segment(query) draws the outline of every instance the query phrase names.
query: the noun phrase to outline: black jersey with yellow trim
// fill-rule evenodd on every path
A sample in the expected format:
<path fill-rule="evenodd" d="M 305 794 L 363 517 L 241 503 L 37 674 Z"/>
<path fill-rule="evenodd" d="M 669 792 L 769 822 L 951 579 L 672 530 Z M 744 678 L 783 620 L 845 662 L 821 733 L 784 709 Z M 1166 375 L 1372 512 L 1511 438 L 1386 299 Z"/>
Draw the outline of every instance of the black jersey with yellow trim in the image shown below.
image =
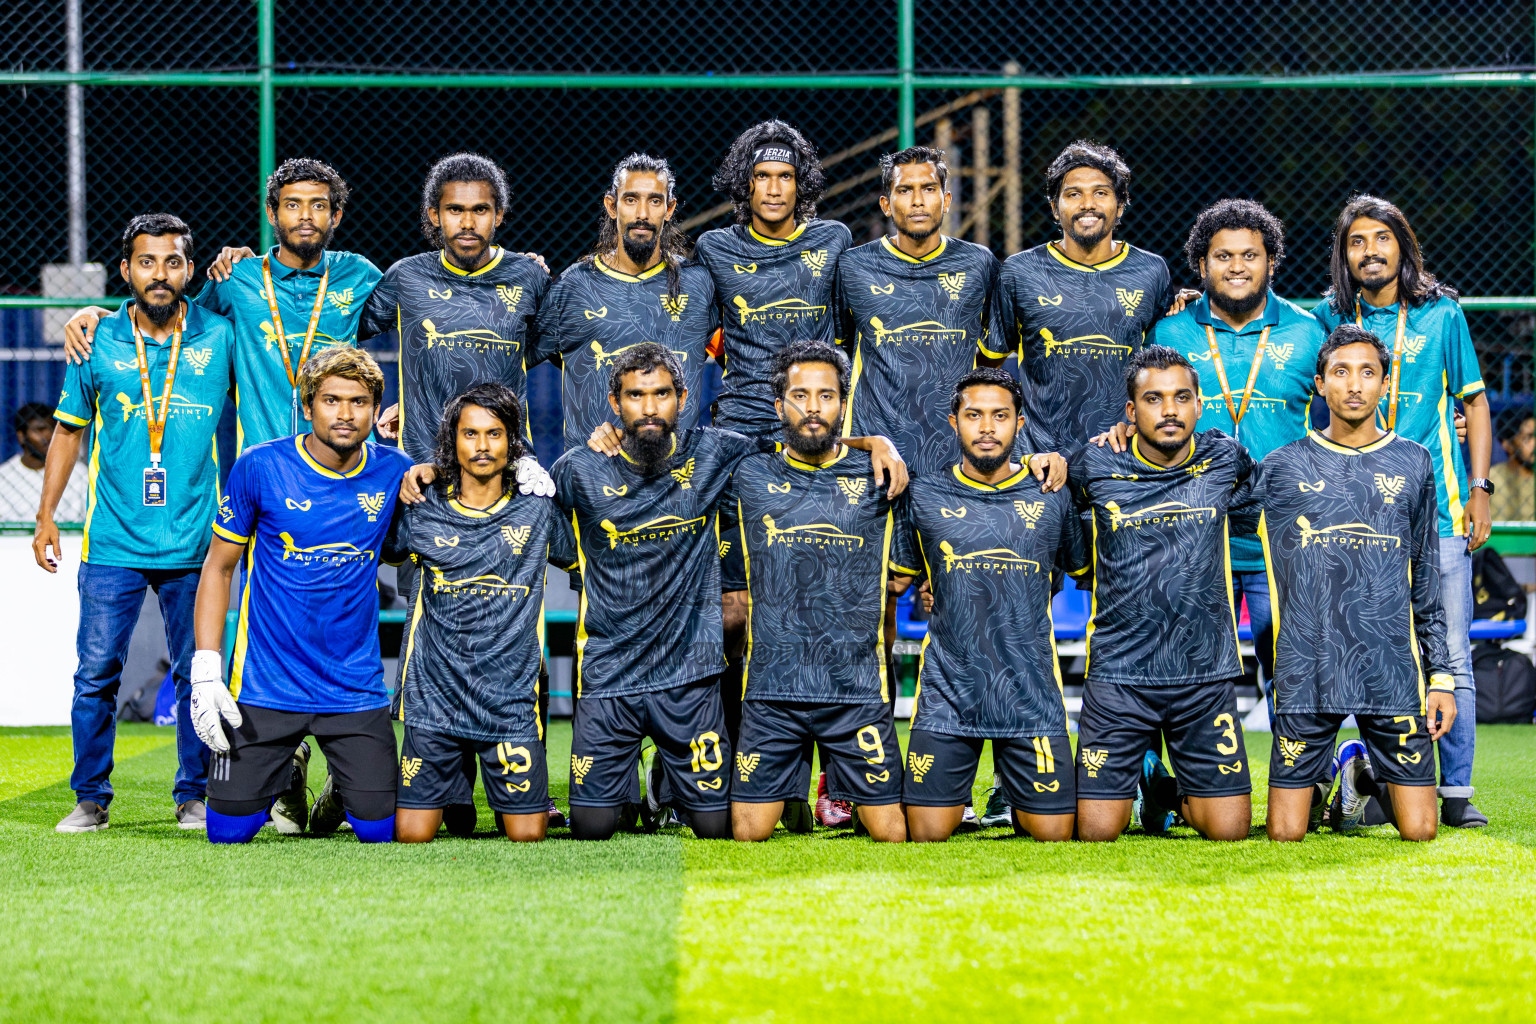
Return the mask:
<path fill-rule="evenodd" d="M 549 287 L 549 274 L 530 257 L 497 249 L 483 267 L 469 272 L 452 265 L 441 251 L 412 255 L 396 262 L 386 271 L 366 303 L 358 336 L 372 337 L 393 329 L 397 331 L 400 402 L 400 445 L 415 463 L 431 462 L 442 412 L 448 402 L 477 382 L 496 381 L 509 386 L 521 399 L 526 424 L 526 368 L 534 364 L 538 309 Z"/>
<path fill-rule="evenodd" d="M 1441 589 L 1437 500 L 1432 457 L 1422 445 L 1389 432 L 1361 449 L 1340 445 L 1315 432 L 1273 451 L 1261 462 L 1258 491 L 1264 508 L 1260 528 L 1273 596 L 1276 711 L 1282 713 L 1417 715 L 1424 714 L 1426 686 L 1453 691 Z"/>
<path fill-rule="evenodd" d="M 1051 242 L 1008 257 L 1001 269 L 989 346 L 996 351 L 1018 353 L 1028 442 L 1032 451 L 1069 451 L 1124 418 L 1125 398 L 1124 367 L 1131 354 L 1142 346 L 1147 331 L 1166 312 L 1171 296 L 1169 271 L 1163 258 L 1121 241 L 1117 254 L 1094 266 L 1075 262 Z"/>
<path fill-rule="evenodd" d="M 1067 491 L 1044 492 L 1027 466 L 995 485 L 975 480 L 954 464 L 946 471 L 912 478 L 891 559 L 892 571 L 929 579 L 934 601 L 920 662 L 912 727 L 943 734 L 996 739 L 1063 734 L 1068 729 L 1051 614 L 1053 569 L 1078 567 L 1084 560 L 1082 532 Z"/>
<path fill-rule="evenodd" d="M 838 263 L 837 302 L 843 337 L 854 339 L 852 383 L 845 414 L 845 436 L 883 435 L 893 441 L 914 474 L 940 472 L 960 459 L 958 443 L 948 421 L 953 386 L 964 374 L 975 367 L 978 350 L 989 356 L 1007 355 L 988 348 L 987 334 L 1000 262 L 988 248 L 945 236 L 933 252 L 919 259 L 903 252 L 887 237 L 846 250 Z"/>
<path fill-rule="evenodd" d="M 551 499 L 510 493 L 484 509 L 470 508 L 432 488 L 423 503 L 400 508 L 384 547 L 386 560 L 397 563 L 409 557 L 419 569 L 420 580 L 405 637 L 395 711 L 406 723 L 441 734 L 487 742 L 524 741 L 542 738 L 537 702 L 539 670 L 544 646 L 544 598 L 546 561 L 568 568 L 576 561 L 570 524 Z"/>
<path fill-rule="evenodd" d="M 893 529 L 892 505 L 878 485 L 868 454 L 841 446 L 830 460 L 818 465 L 799 460 L 790 451 L 746 457 L 738 466 L 723 501 L 725 522 L 741 522 L 749 610 L 742 694 L 746 699 L 833 703 L 865 703 L 890 700 L 884 653 L 887 560 Z"/>
<path fill-rule="evenodd" d="M 665 262 L 636 275 L 619 272 L 594 255 L 568 267 L 552 285 L 540 308 L 536 362 L 558 355 L 562 363 L 562 395 L 565 448 L 583 445 L 599 423 L 618 423 L 609 403 L 609 374 L 613 361 L 628 349 L 645 342 L 658 342 L 672 351 L 682 365 L 689 396 L 678 416 L 678 429 L 689 429 L 697 424 L 710 339 L 719 321 L 712 277 L 702 265 L 689 260 L 678 267 L 678 294 L 671 295 Z"/>
<path fill-rule="evenodd" d="M 731 474 L 743 458 L 755 452 L 775 450 L 776 444 L 704 426 L 676 433 L 670 459 L 650 474 L 624 453 L 610 458 L 583 445 L 566 451 L 551 469 L 558 504 L 572 516 L 583 586 L 577 622 L 577 696 L 603 698 L 661 691 L 719 673 L 724 665 L 718 506 Z"/>
<path fill-rule="evenodd" d="M 1068 485 L 1079 512 L 1090 518 L 1089 564 L 1081 569 L 1093 573 L 1088 639 L 1087 679 L 1145 686 L 1168 686 L 1230 679 L 1242 674 L 1232 591 L 1229 532 L 1253 533 L 1260 513 L 1253 487 L 1257 464 L 1242 445 L 1218 430 L 1195 433 L 1191 453 L 1180 463 L 1165 467 L 1143 458 L 1138 434 L 1123 453 L 1089 444 L 1069 456 Z"/>
<path fill-rule="evenodd" d="M 849 229 L 840 222 L 814 219 L 801 223 L 787 239 L 771 239 L 742 224 L 706 232 L 699 238 L 693 257 L 707 267 L 713 279 L 723 327 L 722 386 L 714 422 L 717 426 L 757 437 L 777 437 L 780 426 L 769 381 L 772 356 L 793 342 L 814 339 L 838 344 L 834 280 L 840 256 L 852 244 Z"/>

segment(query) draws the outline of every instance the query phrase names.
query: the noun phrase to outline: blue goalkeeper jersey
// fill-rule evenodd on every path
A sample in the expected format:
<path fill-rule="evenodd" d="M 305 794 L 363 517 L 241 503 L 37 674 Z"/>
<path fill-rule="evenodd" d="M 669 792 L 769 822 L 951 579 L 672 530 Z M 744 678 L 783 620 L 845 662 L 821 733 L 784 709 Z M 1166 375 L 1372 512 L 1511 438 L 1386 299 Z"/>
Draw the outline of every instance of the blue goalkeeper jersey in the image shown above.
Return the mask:
<path fill-rule="evenodd" d="M 360 464 L 343 475 L 319 465 L 303 447 L 305 435 L 273 440 L 247 449 L 232 469 L 213 529 L 221 539 L 248 546 L 231 675 L 231 692 L 241 703 L 283 711 L 322 713 L 352 712 L 387 707 L 377 627 L 378 615 L 377 565 L 390 527 L 402 478 L 411 461 L 398 450 L 366 442 Z"/>

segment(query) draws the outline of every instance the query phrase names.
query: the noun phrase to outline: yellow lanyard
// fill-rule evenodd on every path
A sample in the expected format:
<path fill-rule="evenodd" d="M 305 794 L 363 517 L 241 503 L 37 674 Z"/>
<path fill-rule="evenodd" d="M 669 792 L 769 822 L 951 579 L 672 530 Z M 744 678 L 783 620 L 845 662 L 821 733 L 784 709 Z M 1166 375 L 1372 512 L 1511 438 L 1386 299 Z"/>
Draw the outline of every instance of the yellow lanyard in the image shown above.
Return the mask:
<path fill-rule="evenodd" d="M 154 411 L 149 372 L 149 368 L 145 342 L 137 322 L 136 309 L 129 316 L 135 342 L 137 362 L 142 390 L 149 437 L 151 466 L 156 467 L 160 464 L 170 399 L 178 363 L 185 317 L 179 312 L 173 333 L 171 351 L 158 413 Z"/>
<path fill-rule="evenodd" d="M 1395 335 L 1391 360 L 1391 377 L 1389 389 L 1387 425 L 1388 430 L 1394 430 L 1398 404 L 1400 368 L 1404 348 L 1407 304 L 1399 299 Z M 1358 296 L 1355 301 L 1356 326 L 1364 327 L 1360 301 Z"/>
<path fill-rule="evenodd" d="M 291 388 L 296 388 L 297 378 L 287 345 L 286 336 L 279 312 L 273 281 L 270 271 L 270 254 L 263 257 L 262 266 L 264 285 L 264 296 L 267 301 L 274 331 L 278 341 L 286 374 Z M 328 264 L 322 275 L 298 362 L 301 368 L 308 358 L 316 333 L 328 282 Z"/>
<path fill-rule="evenodd" d="M 1266 326 L 1262 329 L 1255 354 L 1242 396 L 1240 405 L 1235 405 L 1213 327 L 1206 324 L 1206 331 L 1212 360 L 1215 367 L 1226 405 L 1234 421 L 1234 430 L 1245 414 L 1254 389 L 1256 378 L 1262 363 L 1270 327 Z"/>

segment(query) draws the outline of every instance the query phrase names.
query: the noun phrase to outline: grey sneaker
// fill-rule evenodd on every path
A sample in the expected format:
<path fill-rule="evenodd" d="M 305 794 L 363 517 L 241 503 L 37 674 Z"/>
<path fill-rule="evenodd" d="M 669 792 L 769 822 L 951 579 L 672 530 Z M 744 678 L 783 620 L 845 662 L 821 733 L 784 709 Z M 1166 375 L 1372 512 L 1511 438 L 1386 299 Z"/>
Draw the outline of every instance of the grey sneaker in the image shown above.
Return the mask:
<path fill-rule="evenodd" d="M 270 811 L 270 821 L 278 833 L 292 835 L 301 834 L 308 824 L 309 806 L 309 793 L 307 783 L 307 772 L 312 750 L 306 741 L 301 741 L 295 751 L 291 764 L 289 786 L 277 798 Z"/>
<path fill-rule="evenodd" d="M 200 799 L 193 799 L 180 804 L 176 807 L 176 817 L 179 828 L 186 830 L 207 830 L 206 804 Z"/>
<path fill-rule="evenodd" d="M 345 820 L 344 806 L 335 791 L 334 777 L 328 770 L 325 783 L 319 796 L 309 812 L 309 832 L 313 835 L 324 836 L 334 834 Z"/>
<path fill-rule="evenodd" d="M 980 827 L 987 828 L 1009 826 L 1013 821 L 1013 813 L 1002 793 L 999 782 L 994 780 L 989 791 L 984 811 L 979 818 Z"/>
<path fill-rule="evenodd" d="M 104 830 L 108 827 L 109 815 L 107 810 L 93 801 L 83 801 L 78 803 L 75 809 L 55 826 L 55 831 L 59 833 L 77 833 Z"/>

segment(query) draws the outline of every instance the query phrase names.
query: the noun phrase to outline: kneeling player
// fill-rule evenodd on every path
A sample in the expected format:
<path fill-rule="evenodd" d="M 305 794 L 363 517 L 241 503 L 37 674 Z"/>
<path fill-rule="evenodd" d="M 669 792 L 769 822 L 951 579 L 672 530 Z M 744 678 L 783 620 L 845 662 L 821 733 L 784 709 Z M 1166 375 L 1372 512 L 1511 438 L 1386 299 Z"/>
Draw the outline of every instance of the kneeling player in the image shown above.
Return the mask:
<path fill-rule="evenodd" d="M 542 841 L 548 826 L 548 776 L 538 703 L 546 558 L 567 569 L 576 561 L 569 525 L 549 498 L 516 493 L 516 459 L 523 455 L 521 409 L 516 394 L 501 383 L 481 383 L 449 402 L 438 433 L 433 488 L 398 516 L 385 547 L 387 561 L 414 560 L 421 576 L 406 642 L 397 713 L 404 725 L 394 834 L 399 842 L 428 842 L 436 835 L 446 807 L 473 804 L 474 760 L 479 759 L 487 800 L 509 840 Z"/>
<path fill-rule="evenodd" d="M 1182 354 L 1164 346 L 1149 346 L 1134 354 L 1127 365 L 1127 415 L 1136 429 L 1125 452 L 1088 445 L 1069 458 L 1069 486 L 1080 510 L 1092 516 L 1093 609 L 1088 626 L 1088 662 L 1078 740 L 1078 837 L 1093 841 L 1113 840 L 1126 828 L 1139 790 L 1142 825 L 1150 832 L 1165 831 L 1177 811 L 1207 839 L 1245 839 L 1251 826 L 1251 787 L 1233 683 L 1242 674 L 1229 568 L 1228 519 L 1242 532 L 1254 532 L 1258 513 L 1252 494 L 1253 461 L 1242 446 L 1221 431 L 1193 431 L 1201 412 L 1198 375 Z M 1177 778 L 1169 778 L 1155 752 L 1165 738 Z"/>
<path fill-rule="evenodd" d="M 1068 495 L 1060 489 L 1066 466 L 1058 454 L 1032 456 L 1024 466 L 1009 461 L 1022 420 L 1022 390 L 1012 377 L 1000 369 L 978 369 L 961 378 L 953 393 L 950 422 L 959 439 L 962 461 L 945 472 L 914 478 L 891 560 L 893 571 L 928 578 L 934 597 L 907 754 L 904 787 L 908 833 L 913 841 L 944 841 L 953 833 L 969 803 L 983 742 L 991 739 L 995 770 L 1019 831 L 1041 840 L 1069 840 L 1073 833 L 1076 789 L 1050 611 L 1053 566 L 1081 563 L 1081 532 Z"/>
<path fill-rule="evenodd" d="M 1352 324 L 1337 328 L 1320 351 L 1315 382 L 1331 413 L 1329 427 L 1274 451 L 1262 463 L 1262 536 L 1276 598 L 1275 740 L 1271 753 L 1267 831 L 1271 839 L 1298 841 L 1321 814 L 1336 734 L 1347 715 L 1354 714 L 1365 743 L 1351 741 L 1339 749 L 1342 766 L 1330 824 L 1338 830 L 1391 821 L 1405 840 L 1428 841 L 1437 835 L 1434 742 L 1450 728 L 1456 713 L 1439 573 L 1436 490 L 1431 457 L 1423 446 L 1379 429 L 1375 414 L 1388 382 L 1390 355 L 1377 337 Z"/>

